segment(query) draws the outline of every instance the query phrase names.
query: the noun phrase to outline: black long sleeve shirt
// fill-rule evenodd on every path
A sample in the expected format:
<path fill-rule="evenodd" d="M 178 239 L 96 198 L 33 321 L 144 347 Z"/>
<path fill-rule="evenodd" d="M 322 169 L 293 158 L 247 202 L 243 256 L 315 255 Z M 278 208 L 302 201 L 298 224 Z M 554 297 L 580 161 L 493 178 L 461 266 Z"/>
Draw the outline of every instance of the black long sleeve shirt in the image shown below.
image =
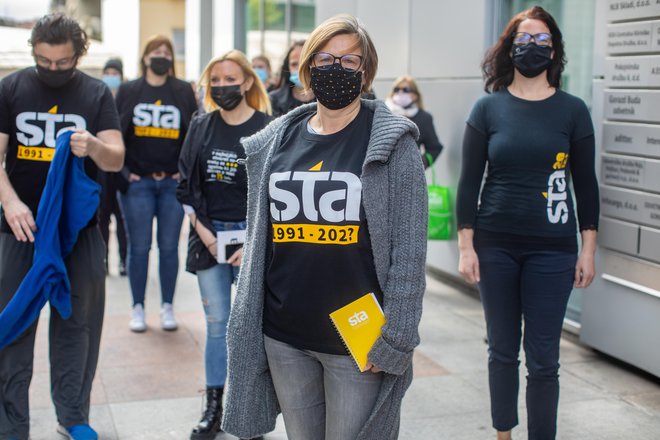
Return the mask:
<path fill-rule="evenodd" d="M 477 102 L 468 120 L 464 138 L 462 168 L 457 197 L 457 217 L 459 228 L 474 228 L 483 241 L 504 243 L 537 241 L 541 244 L 551 244 L 551 248 L 576 249 L 576 223 L 570 184 L 572 178 L 577 204 L 580 229 L 597 229 L 599 212 L 598 186 L 594 170 L 595 150 L 593 128 L 588 110 L 581 100 L 559 90 L 549 98 L 539 101 L 521 100 L 505 90 L 484 97 Z M 487 174 L 483 187 L 481 183 L 487 165 Z"/>

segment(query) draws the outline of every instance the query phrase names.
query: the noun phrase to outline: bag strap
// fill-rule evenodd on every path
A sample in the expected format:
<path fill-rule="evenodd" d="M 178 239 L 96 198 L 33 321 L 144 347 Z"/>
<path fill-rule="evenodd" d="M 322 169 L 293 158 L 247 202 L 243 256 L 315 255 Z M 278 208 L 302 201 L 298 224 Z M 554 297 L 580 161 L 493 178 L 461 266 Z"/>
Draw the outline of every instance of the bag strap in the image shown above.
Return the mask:
<path fill-rule="evenodd" d="M 429 153 L 425 153 L 425 158 L 426 158 L 429 165 L 430 170 L 431 168 L 432 181 L 432 185 L 436 185 L 436 181 L 435 172 L 433 166 L 433 159 L 431 154 Z"/>

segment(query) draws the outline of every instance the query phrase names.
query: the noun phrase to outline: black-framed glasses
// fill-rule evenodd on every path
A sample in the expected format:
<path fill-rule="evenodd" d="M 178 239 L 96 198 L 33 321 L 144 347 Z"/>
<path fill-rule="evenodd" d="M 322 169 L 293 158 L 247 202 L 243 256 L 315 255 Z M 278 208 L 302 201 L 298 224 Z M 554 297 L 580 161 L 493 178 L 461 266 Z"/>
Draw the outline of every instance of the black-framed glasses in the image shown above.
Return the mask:
<path fill-rule="evenodd" d="M 516 32 L 512 34 L 513 38 L 513 44 L 526 45 L 532 42 L 532 41 L 539 46 L 552 46 L 552 35 L 549 33 L 539 33 L 532 35 L 528 33 L 524 32 Z"/>
<path fill-rule="evenodd" d="M 341 66 L 345 71 L 354 72 L 360 68 L 362 64 L 362 56 L 354 54 L 348 54 L 338 57 L 326 52 L 319 52 L 312 54 L 312 67 L 324 70 L 331 68 L 335 64 L 336 60 L 339 60 Z"/>
<path fill-rule="evenodd" d="M 393 92 L 396 93 L 402 92 L 403 93 L 415 93 L 415 89 L 414 91 L 412 88 L 405 86 L 407 87 L 395 87 L 393 88 Z"/>

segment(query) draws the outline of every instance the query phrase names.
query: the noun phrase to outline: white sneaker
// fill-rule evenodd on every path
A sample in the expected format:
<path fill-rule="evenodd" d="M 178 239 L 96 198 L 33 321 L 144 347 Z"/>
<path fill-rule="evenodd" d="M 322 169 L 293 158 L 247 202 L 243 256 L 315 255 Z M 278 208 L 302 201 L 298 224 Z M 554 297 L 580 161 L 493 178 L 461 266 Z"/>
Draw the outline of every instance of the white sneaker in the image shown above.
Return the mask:
<path fill-rule="evenodd" d="M 174 316 L 172 304 L 168 303 L 163 303 L 160 314 L 161 324 L 162 329 L 168 331 L 173 331 L 177 330 L 178 326 L 177 322 Z"/>
<path fill-rule="evenodd" d="M 145 315 L 143 306 L 140 304 L 136 304 L 133 308 L 129 325 L 130 330 L 134 332 L 144 332 L 147 328 L 145 320 Z"/>

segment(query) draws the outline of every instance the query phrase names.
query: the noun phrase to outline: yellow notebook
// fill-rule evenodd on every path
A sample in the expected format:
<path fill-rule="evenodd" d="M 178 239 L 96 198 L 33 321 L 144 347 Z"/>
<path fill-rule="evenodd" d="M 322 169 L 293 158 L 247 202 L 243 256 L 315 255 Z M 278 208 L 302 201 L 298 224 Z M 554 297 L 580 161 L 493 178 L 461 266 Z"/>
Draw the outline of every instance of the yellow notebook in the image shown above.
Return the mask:
<path fill-rule="evenodd" d="M 381 328 L 386 322 L 384 314 L 378 301 L 373 293 L 368 293 L 362 297 L 331 313 L 329 316 L 352 357 L 355 361 L 359 369 L 363 372 L 367 363 L 367 356 L 373 345 L 377 339 L 381 334 Z"/>

